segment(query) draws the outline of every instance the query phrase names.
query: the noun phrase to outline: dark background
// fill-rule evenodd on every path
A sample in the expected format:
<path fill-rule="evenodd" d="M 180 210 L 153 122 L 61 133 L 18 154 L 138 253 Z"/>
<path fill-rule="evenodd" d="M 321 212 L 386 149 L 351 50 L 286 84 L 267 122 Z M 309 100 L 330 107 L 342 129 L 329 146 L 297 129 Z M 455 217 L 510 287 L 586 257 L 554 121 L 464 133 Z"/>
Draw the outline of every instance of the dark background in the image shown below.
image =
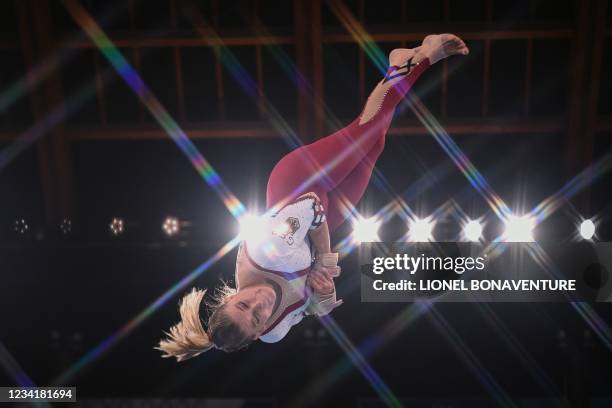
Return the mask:
<path fill-rule="evenodd" d="M 253 398 L 281 406 L 379 406 L 376 391 L 316 319 L 306 319 L 277 344 L 254 343 L 244 352 L 229 354 L 215 351 L 181 364 L 161 359 L 153 348 L 165 329 L 177 320 L 177 303 L 183 289 L 135 325 L 128 322 L 236 235 L 238 225 L 225 206 L 100 53 L 59 1 L 1 1 L 0 6 L 0 93 L 0 341 L 5 347 L 0 385 L 15 385 L 15 362 L 37 386 L 50 385 L 63 373 L 71 373 L 64 384 L 77 386 L 79 398 Z M 453 32 L 465 38 L 472 54 L 435 65 L 416 85 L 417 94 L 508 205 L 518 212 L 527 212 L 585 168 L 612 151 L 612 76 L 612 6 L 606 1 L 378 1 L 341 1 L 385 53 L 398 46 L 414 46 L 426 33 Z M 232 191 L 250 209 L 263 209 L 266 179 L 275 162 L 292 149 L 269 106 L 273 106 L 303 143 L 317 139 L 353 119 L 381 75 L 335 14 L 337 1 L 143 1 L 81 1 L 113 40 Z M 605 304 L 592 304 L 588 310 L 599 315 L 599 325 L 590 326 L 575 304 L 438 304 L 413 320 L 409 304 L 361 304 L 359 294 L 355 254 L 346 258 L 336 288 L 345 302 L 332 316 L 397 398 L 417 406 L 494 406 L 523 401 L 524 406 L 548 406 L 563 399 L 578 407 L 612 405 L 612 366 L 609 338 L 612 308 Z M 409 110 L 397 114 L 378 165 L 381 180 L 372 183 L 358 209 L 369 216 L 400 195 L 422 217 L 452 199 L 471 217 L 486 217 L 485 238 L 493 240 L 502 227 L 490 208 Z M 571 241 L 580 216 L 598 218 L 598 240 L 610 240 L 611 176 L 603 173 L 536 228 L 537 239 Z M 251 99 L 230 72 L 235 62 L 225 66 L 197 29 L 211 26 L 255 83 L 260 94 Z M 213 287 L 220 278 L 232 280 L 235 249 L 194 281 L 198 287 Z M 55 109 L 66 112 L 65 118 L 33 140 L 23 139 Z M 439 220 L 433 235 L 440 240 L 453 240 L 461 226 L 453 218 Z M 398 215 L 382 226 L 382 239 L 400 239 L 407 227 Z M 167 215 L 177 216 L 184 225 L 178 237 L 165 237 L 160 225 Z M 108 227 L 113 216 L 125 219 L 125 234 L 113 237 Z M 312 88 L 297 86 L 294 80 L 298 69 Z M 333 235 L 336 243 L 351 232 L 347 224 Z M 15 231 L 16 221 L 23 219 L 29 228 L 23 235 Z M 87 97 L 69 109 L 77 91 L 84 91 Z M 72 229 L 64 234 L 59 225 L 68 218 Z M 17 145 L 25 148 L 14 158 L 7 153 Z M 324 100 L 326 110 L 316 110 L 317 100 Z"/>

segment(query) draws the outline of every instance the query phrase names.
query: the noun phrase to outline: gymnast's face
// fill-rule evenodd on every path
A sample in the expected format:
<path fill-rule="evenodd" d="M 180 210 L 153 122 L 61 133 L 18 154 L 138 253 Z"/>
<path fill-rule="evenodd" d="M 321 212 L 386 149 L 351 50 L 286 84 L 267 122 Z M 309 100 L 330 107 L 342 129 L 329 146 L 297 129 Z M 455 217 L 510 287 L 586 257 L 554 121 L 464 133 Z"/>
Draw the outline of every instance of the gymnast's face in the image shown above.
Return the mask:
<path fill-rule="evenodd" d="M 225 302 L 224 309 L 230 319 L 241 327 L 242 331 L 256 339 L 265 331 L 267 321 L 272 314 L 276 298 L 276 294 L 273 288 L 268 285 L 263 284 L 259 285 L 255 285 L 242 289 Z"/>

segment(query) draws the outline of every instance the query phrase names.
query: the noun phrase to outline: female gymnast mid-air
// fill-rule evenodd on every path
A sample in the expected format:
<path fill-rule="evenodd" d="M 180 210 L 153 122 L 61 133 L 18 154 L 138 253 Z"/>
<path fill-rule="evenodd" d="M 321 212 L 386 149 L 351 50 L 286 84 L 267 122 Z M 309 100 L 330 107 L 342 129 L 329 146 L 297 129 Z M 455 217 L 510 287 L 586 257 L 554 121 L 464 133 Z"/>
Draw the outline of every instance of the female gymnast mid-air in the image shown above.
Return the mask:
<path fill-rule="evenodd" d="M 337 298 L 333 278 L 339 276 L 338 253 L 332 253 L 329 234 L 343 222 L 349 212 L 345 211 L 347 204 L 355 206 L 364 194 L 376 162 L 384 147 L 386 134 L 396 107 L 420 75 L 432 64 L 451 55 L 467 55 L 470 51 L 461 39 L 452 34 L 428 35 L 419 47 L 412 49 L 395 49 L 389 54 L 389 70 L 370 95 L 360 115 L 346 127 L 313 143 L 294 150 L 282 158 L 273 169 L 267 184 L 267 207 L 272 210 L 263 218 L 261 232 L 256 238 L 244 238 L 238 250 L 235 274 L 236 289 L 224 284 L 218 290 L 214 300 L 206 302 L 209 314 L 206 330 L 200 318 L 200 306 L 206 291 L 194 289 L 182 299 L 180 306 L 181 321 L 172 327 L 157 348 L 163 352 L 163 357 L 174 357 L 180 362 L 214 348 L 229 352 L 242 349 L 257 339 L 270 343 L 279 341 L 306 315 L 326 315 L 343 302 Z"/>

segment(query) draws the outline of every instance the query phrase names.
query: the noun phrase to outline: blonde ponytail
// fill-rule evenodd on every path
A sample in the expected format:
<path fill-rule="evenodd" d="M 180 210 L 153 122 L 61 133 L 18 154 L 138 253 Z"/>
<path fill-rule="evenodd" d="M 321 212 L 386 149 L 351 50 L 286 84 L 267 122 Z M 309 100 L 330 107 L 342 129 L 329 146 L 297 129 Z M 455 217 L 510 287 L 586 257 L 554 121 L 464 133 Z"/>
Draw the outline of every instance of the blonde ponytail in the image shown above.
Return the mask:
<path fill-rule="evenodd" d="M 180 304 L 180 311 L 181 321 L 177 324 L 171 327 L 169 333 L 166 332 L 167 338 L 160 340 L 159 346 L 155 348 L 165 353 L 161 356 L 166 358 L 175 357 L 179 362 L 189 359 L 209 350 L 214 346 L 202 324 L 199 313 L 201 303 L 206 291 L 193 288 L 191 292 L 184 296 Z"/>

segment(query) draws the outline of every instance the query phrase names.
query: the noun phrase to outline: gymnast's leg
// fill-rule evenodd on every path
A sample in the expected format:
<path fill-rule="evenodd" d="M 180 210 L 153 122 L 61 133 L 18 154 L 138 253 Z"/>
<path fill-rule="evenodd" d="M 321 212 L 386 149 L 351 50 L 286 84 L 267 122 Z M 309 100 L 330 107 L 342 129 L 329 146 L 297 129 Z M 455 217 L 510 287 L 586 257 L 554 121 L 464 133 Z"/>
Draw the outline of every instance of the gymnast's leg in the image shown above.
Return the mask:
<path fill-rule="evenodd" d="M 353 170 L 345 179 L 332 190 L 328 192 L 327 217 L 329 230 L 333 231 L 342 224 L 362 197 L 366 190 L 374 168 L 378 158 L 384 149 L 384 138 L 381 138 L 374 146 L 367 155 Z"/>
<path fill-rule="evenodd" d="M 363 195 L 368 185 L 375 165 L 384 148 L 385 141 L 385 137 L 381 137 L 366 156 L 353 170 L 345 179 L 332 190 L 328 192 L 328 223 L 331 231 L 335 230 L 338 226 L 342 224 Z M 390 56 L 390 65 L 399 65 L 403 61 L 411 59 L 418 61 L 423 55 L 419 55 L 420 48 L 410 50 L 402 49 L 394 50 Z M 463 50 L 462 54 L 467 53 L 467 49 Z M 438 61 L 433 56 L 431 60 Z"/>
<path fill-rule="evenodd" d="M 385 77 L 372 92 L 360 116 L 346 127 L 309 145 L 301 147 L 288 154 L 276 165 L 269 179 L 267 199 L 269 207 L 312 190 L 320 196 L 325 206 L 328 207 L 328 193 L 336 189 L 336 195 L 348 192 L 348 201 L 354 205 L 364 192 L 370 177 L 375 162 L 384 146 L 384 138 L 393 116 L 394 109 L 412 85 L 431 63 L 452 54 L 467 54 L 467 47 L 458 37 L 448 34 L 426 37 L 421 47 L 414 49 L 396 49 L 390 55 L 390 67 Z M 336 227 L 343 220 L 331 220 Z"/>

